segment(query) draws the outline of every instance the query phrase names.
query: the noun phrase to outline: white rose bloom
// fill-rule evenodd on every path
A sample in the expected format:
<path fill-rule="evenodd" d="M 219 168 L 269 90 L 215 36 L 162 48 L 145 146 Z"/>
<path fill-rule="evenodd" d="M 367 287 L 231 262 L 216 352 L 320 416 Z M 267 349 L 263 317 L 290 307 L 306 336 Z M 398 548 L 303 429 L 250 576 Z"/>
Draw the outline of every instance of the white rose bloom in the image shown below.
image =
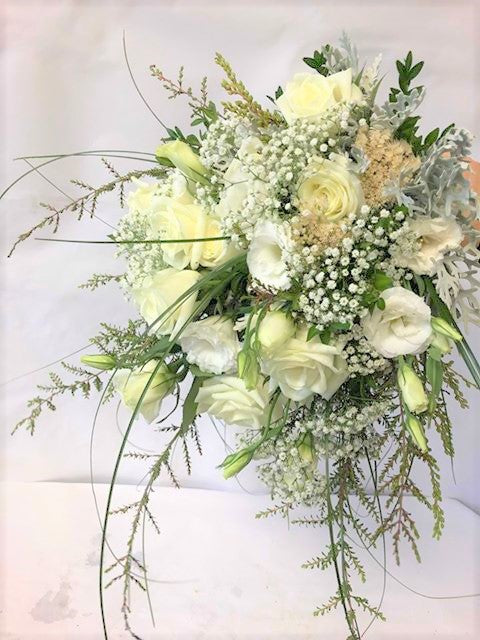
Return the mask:
<path fill-rule="evenodd" d="M 351 213 L 356 213 L 364 203 L 364 196 L 360 181 L 354 172 L 349 169 L 349 165 L 345 158 L 339 156 L 334 160 L 321 160 L 315 161 L 307 167 L 304 176 L 300 178 L 297 194 L 299 202 L 298 206 L 301 211 L 310 212 L 326 222 L 338 222 Z"/>
<path fill-rule="evenodd" d="M 266 355 L 262 360 L 262 372 L 270 377 L 271 390 L 278 386 L 286 397 L 299 402 L 305 401 L 315 393 L 329 400 L 348 377 L 348 369 L 340 347 L 323 343 L 317 336 L 307 342 L 308 329 L 302 328 L 280 348 Z"/>
<path fill-rule="evenodd" d="M 277 290 L 285 290 L 290 287 L 291 281 L 287 265 L 287 257 L 292 248 L 292 242 L 289 231 L 286 225 L 267 220 L 256 224 L 247 255 L 247 263 L 250 273 L 254 279 L 267 288 Z"/>
<path fill-rule="evenodd" d="M 259 384 L 257 388 L 252 390 L 247 390 L 244 381 L 235 376 L 221 375 L 206 380 L 200 388 L 196 398 L 199 413 L 207 413 L 229 424 L 259 429 L 265 424 L 268 418 L 270 394 L 267 385 Z"/>
<path fill-rule="evenodd" d="M 145 278 L 141 287 L 133 289 L 132 294 L 140 313 L 147 323 L 151 324 L 157 321 L 158 317 L 173 305 L 178 299 L 183 294 L 199 280 L 200 275 L 197 271 L 185 270 L 181 271 L 171 268 L 167 268 Z M 162 320 L 156 323 L 154 328 L 157 334 L 166 335 L 177 332 L 190 316 L 195 306 L 198 293 L 194 292 L 171 310 L 166 315 Z"/>
<path fill-rule="evenodd" d="M 393 358 L 401 355 L 418 354 L 424 351 L 429 344 L 432 332 L 431 321 L 431 312 L 429 306 L 416 294 L 402 287 L 397 286 L 385 290 L 381 296 L 385 302 L 385 309 L 381 310 L 377 307 L 363 319 L 362 324 L 365 336 L 376 350 L 383 356 L 387 358 Z"/>
<path fill-rule="evenodd" d="M 422 216 L 409 221 L 409 229 L 414 236 L 420 240 L 420 250 L 413 255 L 409 256 L 396 255 L 395 259 L 399 265 L 410 269 L 415 273 L 421 275 L 433 275 L 447 252 L 460 247 L 463 237 L 461 226 L 453 218 L 430 218 Z"/>
<path fill-rule="evenodd" d="M 178 200 L 173 197 L 162 197 L 150 216 L 150 226 L 154 236 L 160 239 L 195 239 L 221 237 L 223 233 L 219 221 L 210 216 L 199 205 L 182 201 L 184 197 Z M 231 244 L 226 240 L 212 240 L 208 241 L 165 243 L 160 245 L 166 263 L 177 269 L 191 268 L 196 270 L 199 266 L 208 267 L 216 267 L 232 257 Z"/>
<path fill-rule="evenodd" d="M 287 83 L 283 94 L 277 99 L 276 103 L 289 125 L 297 119 L 305 119 L 316 122 L 326 110 L 339 103 L 346 103 L 359 102 L 363 97 L 361 90 L 352 80 L 352 70 L 348 69 L 326 77 L 320 74 L 307 72 L 295 74 L 293 80 Z"/>
<path fill-rule="evenodd" d="M 234 329 L 232 320 L 219 316 L 211 316 L 202 320 L 190 323 L 182 333 L 179 342 L 182 348 L 187 353 L 187 361 L 192 364 L 196 364 L 202 371 L 217 374 L 235 371 L 236 363 L 236 357 L 240 347 L 237 335 Z"/>
<path fill-rule="evenodd" d="M 260 158 L 258 152 L 261 148 L 262 144 L 260 140 L 254 136 L 250 136 L 243 141 L 238 153 L 238 158 L 234 158 L 225 172 L 223 177 L 225 185 L 224 189 L 221 194 L 219 203 L 214 212 L 222 219 L 231 212 L 237 212 L 241 210 L 246 197 L 250 194 L 256 194 L 257 199 L 265 194 L 267 190 L 266 182 L 256 179 L 253 170 L 243 162 L 249 159 L 255 162 Z"/>
<path fill-rule="evenodd" d="M 157 194 L 158 188 L 158 183 L 149 183 L 139 180 L 136 178 L 132 178 L 132 182 L 137 185 L 137 189 L 129 193 L 127 197 L 127 203 L 130 211 L 135 211 L 144 212 L 152 209 L 159 198 Z"/>
<path fill-rule="evenodd" d="M 143 366 L 132 370 L 128 369 L 120 369 L 115 373 L 112 381 L 115 389 L 121 395 L 123 402 L 133 412 L 152 374 L 158 363 L 158 360 L 150 360 Z M 152 381 L 143 399 L 139 411 L 150 424 L 159 415 L 162 399 L 171 392 L 174 384 L 174 375 L 170 372 L 165 364 L 161 364 Z"/>

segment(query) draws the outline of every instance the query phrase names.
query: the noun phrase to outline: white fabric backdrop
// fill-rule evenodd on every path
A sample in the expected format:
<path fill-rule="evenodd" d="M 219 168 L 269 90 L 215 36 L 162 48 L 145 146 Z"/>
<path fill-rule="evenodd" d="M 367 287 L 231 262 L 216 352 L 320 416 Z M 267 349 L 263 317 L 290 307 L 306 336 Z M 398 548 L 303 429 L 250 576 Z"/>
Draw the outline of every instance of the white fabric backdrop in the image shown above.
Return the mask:
<path fill-rule="evenodd" d="M 347 29 L 365 57 L 384 51 L 384 69 L 394 75 L 394 60 L 412 49 L 426 64 L 423 79 L 429 90 L 422 111 L 425 130 L 455 121 L 479 134 L 479 4 L 474 0 L 376 1 L 360 2 L 356 0 L 269 2 L 118 1 L 114 2 L 12 0 L 3 4 L 5 29 L 1 53 L 3 96 L 4 175 L 9 182 L 27 168 L 23 161 L 11 162 L 15 156 L 113 148 L 153 151 L 163 131 L 138 98 L 128 78 L 122 52 L 122 30 L 126 30 L 131 62 L 138 82 L 150 103 L 166 122 L 187 127 L 188 117 L 185 105 L 167 100 L 157 81 L 149 77 L 148 66 L 154 62 L 174 77 L 180 64 L 185 64 L 187 79 L 196 85 L 203 74 L 208 73 L 212 99 L 221 99 L 220 74 L 211 62 L 215 51 L 222 51 L 256 96 L 270 93 L 303 66 L 299 60 L 324 42 L 336 40 L 342 29 Z M 112 249 L 106 246 L 66 245 L 31 241 L 21 245 L 13 258 L 2 262 L 2 383 L 83 347 L 102 321 L 124 322 L 133 312 L 113 286 L 90 294 L 75 288 L 93 272 L 116 272 Z M 33 393 L 33 384 L 46 381 L 46 370 L 2 385 L 5 402 L 2 435 L 3 476 L 10 480 L 87 481 L 90 429 L 96 402 L 66 399 L 59 402 L 59 411 L 45 414 L 33 439 L 22 431 L 10 438 L 10 429 L 24 413 L 24 403 Z M 441 459 L 446 494 L 479 509 L 480 451 L 479 398 L 470 393 L 471 409 L 467 414 L 451 406 L 456 425 L 456 485 L 452 477 L 449 460 Z M 40 201 L 58 205 L 66 200 L 41 178 L 33 174 L 9 193 L 2 205 L 2 257 L 16 236 L 41 218 Z M 187 486 L 241 490 L 236 481 L 224 482 L 215 468 L 226 450 L 208 420 L 201 424 L 205 455 L 194 463 L 194 476 L 186 479 L 180 454 L 176 465 Z M 108 481 L 120 439 L 113 405 L 102 410 L 97 429 L 94 460 L 97 481 Z M 108 179 L 98 159 L 76 159 L 46 166 L 44 174 L 71 195 L 78 193 L 67 181 L 74 176 L 99 185 Z M 97 220 L 78 223 L 66 217 L 58 236 L 66 238 L 102 238 L 109 229 Z M 148 450 L 156 448 L 160 435 L 139 422 L 131 440 Z M 146 471 L 139 462 L 125 461 L 120 472 L 120 482 L 137 483 Z M 114 225 L 120 213 L 116 200 L 106 200 L 98 214 Z M 249 492 L 263 490 L 248 470 L 241 483 Z M 478 347 L 478 331 L 469 337 Z M 119 159 L 117 168 L 126 169 L 128 165 Z M 120 412 L 120 424 L 124 426 L 126 413 Z"/>

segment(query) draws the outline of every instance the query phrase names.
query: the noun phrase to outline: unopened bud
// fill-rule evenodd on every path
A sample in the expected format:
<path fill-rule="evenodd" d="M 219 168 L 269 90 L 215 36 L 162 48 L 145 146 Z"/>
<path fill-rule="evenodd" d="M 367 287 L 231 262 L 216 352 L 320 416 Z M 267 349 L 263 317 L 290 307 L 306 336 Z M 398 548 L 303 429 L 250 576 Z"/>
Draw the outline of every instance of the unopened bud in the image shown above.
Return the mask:
<path fill-rule="evenodd" d="M 419 420 L 414 415 L 409 415 L 406 420 L 406 426 L 413 440 L 422 452 L 427 452 L 427 443 L 423 427 Z"/>
<path fill-rule="evenodd" d="M 240 350 L 237 356 L 238 375 L 244 382 L 247 390 L 251 390 L 257 388 L 259 373 L 259 367 L 257 359 L 254 352 L 250 349 Z"/>
<path fill-rule="evenodd" d="M 399 386 L 402 396 L 403 401 L 409 410 L 415 413 L 420 413 L 426 411 L 428 407 L 428 399 L 422 383 L 420 379 L 415 373 L 411 367 L 405 364 L 401 364 L 398 369 L 397 376 Z"/>
<path fill-rule="evenodd" d="M 431 322 L 432 327 L 434 331 L 456 341 L 460 341 L 463 337 L 461 333 L 458 331 L 451 325 L 443 319 L 438 317 L 432 317 Z"/>
<path fill-rule="evenodd" d="M 114 356 L 97 354 L 98 355 L 86 355 L 81 357 L 81 362 L 85 365 L 94 368 L 102 370 L 109 370 L 115 368 L 116 364 Z"/>
<path fill-rule="evenodd" d="M 433 330 L 432 339 L 429 346 L 435 347 L 442 355 L 449 354 L 452 349 L 452 345 L 449 338 L 445 335 L 434 331 Z"/>
<path fill-rule="evenodd" d="M 244 449 L 226 457 L 222 464 L 220 465 L 223 470 L 223 475 L 225 479 L 227 479 L 237 474 L 249 464 L 253 457 L 253 451 L 249 449 Z"/>
<path fill-rule="evenodd" d="M 312 463 L 316 462 L 316 457 L 314 447 L 314 441 L 313 436 L 311 432 L 307 432 L 302 436 L 301 436 L 297 442 L 297 449 L 302 460 L 307 463 Z"/>

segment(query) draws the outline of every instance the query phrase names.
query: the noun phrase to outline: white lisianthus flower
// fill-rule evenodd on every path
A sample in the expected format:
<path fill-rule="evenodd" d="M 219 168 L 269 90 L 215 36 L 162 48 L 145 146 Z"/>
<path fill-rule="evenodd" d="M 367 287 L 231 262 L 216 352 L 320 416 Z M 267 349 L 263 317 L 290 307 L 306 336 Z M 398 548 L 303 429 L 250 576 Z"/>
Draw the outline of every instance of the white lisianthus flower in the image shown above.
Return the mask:
<path fill-rule="evenodd" d="M 338 222 L 351 213 L 356 213 L 364 203 L 364 197 L 362 187 L 359 179 L 355 173 L 349 169 L 349 164 L 347 160 L 338 154 L 335 160 L 326 160 L 318 159 L 308 166 L 304 174 L 300 179 L 297 193 L 298 201 L 298 208 L 302 211 L 311 213 L 326 222 Z"/>
<path fill-rule="evenodd" d="M 163 197 L 150 216 L 150 226 L 154 236 L 160 239 L 181 239 L 192 240 L 206 238 L 217 238 L 223 235 L 219 221 L 208 214 L 197 204 L 184 202 L 171 197 Z M 227 240 L 215 240 L 186 242 L 164 243 L 160 245 L 166 263 L 177 269 L 191 268 L 196 270 L 199 266 L 210 267 L 218 266 L 233 256 L 231 245 Z"/>
<path fill-rule="evenodd" d="M 243 380 L 235 376 L 221 375 L 206 380 L 199 390 L 196 398 L 199 413 L 207 413 L 229 424 L 259 429 L 265 424 L 268 418 L 270 394 L 267 386 L 261 382 L 256 389 L 248 391 Z"/>
<path fill-rule="evenodd" d="M 257 333 L 259 342 L 264 349 L 271 350 L 280 347 L 294 335 L 296 330 L 295 324 L 291 317 L 279 310 L 276 310 L 267 312 L 261 322 Z"/>
<path fill-rule="evenodd" d="M 256 224 L 247 255 L 247 263 L 251 276 L 266 288 L 276 290 L 285 290 L 290 287 L 291 281 L 287 264 L 287 257 L 293 247 L 289 229 L 285 224 L 278 223 L 268 220 Z"/>
<path fill-rule="evenodd" d="M 202 371 L 217 374 L 234 371 L 236 366 L 236 357 L 240 347 L 237 335 L 234 329 L 232 320 L 221 316 L 211 316 L 202 320 L 190 323 L 182 332 L 179 342 L 182 348 L 186 353 L 188 362 L 197 365 Z"/>
<path fill-rule="evenodd" d="M 399 266 L 407 267 L 417 274 L 422 275 L 433 275 L 442 261 L 447 252 L 459 248 L 464 235 L 460 226 L 453 218 L 431 218 L 423 216 L 409 221 L 409 232 L 420 241 L 420 248 L 412 255 L 404 256 L 396 254 L 395 259 Z"/>
<path fill-rule="evenodd" d="M 200 182 L 204 183 L 207 181 L 205 176 L 209 171 L 201 162 L 199 157 L 188 144 L 179 140 L 175 140 L 166 143 L 158 147 L 155 153 L 156 157 L 160 159 L 165 159 L 169 161 L 182 172 L 184 176 L 195 182 Z"/>
<path fill-rule="evenodd" d="M 158 364 L 158 360 L 150 360 L 144 366 L 133 369 L 120 369 L 114 375 L 112 382 L 115 389 L 121 396 L 124 404 L 133 412 L 153 372 Z M 154 376 L 140 406 L 139 411 L 147 421 L 150 423 L 159 415 L 162 399 L 171 392 L 174 385 L 174 376 L 165 364 L 161 364 Z"/>
<path fill-rule="evenodd" d="M 284 92 L 276 101 L 277 105 L 289 125 L 298 119 L 304 119 L 317 122 L 324 112 L 335 105 L 341 103 L 352 103 L 361 101 L 363 97 L 362 90 L 352 82 L 352 70 L 348 69 L 325 77 L 321 74 L 307 72 L 295 74 L 292 80 L 286 84 Z"/>
<path fill-rule="evenodd" d="M 381 296 L 385 303 L 385 307 L 383 310 L 377 307 L 363 319 L 362 324 L 365 336 L 376 350 L 386 358 L 392 358 L 402 355 L 422 353 L 429 345 L 432 333 L 430 308 L 418 295 L 402 287 L 397 286 L 385 290 Z"/>
<path fill-rule="evenodd" d="M 152 276 L 147 276 L 140 287 L 133 289 L 132 294 L 142 316 L 149 324 L 155 323 L 154 329 L 158 335 L 165 335 L 176 333 L 190 317 L 194 309 L 197 296 L 197 292 L 192 293 L 172 309 L 160 320 L 156 322 L 160 315 L 167 311 L 177 300 L 199 280 L 200 275 L 197 271 L 185 270 L 179 271 L 172 268 L 166 268 L 156 273 Z"/>
<path fill-rule="evenodd" d="M 285 344 L 272 352 L 266 354 L 262 359 L 262 372 L 270 377 L 271 390 L 279 387 L 284 396 L 292 400 L 301 402 L 306 400 L 315 393 L 329 400 L 348 377 L 347 363 L 342 354 L 342 349 L 338 346 L 324 344 L 317 336 L 307 341 L 308 329 L 302 328 L 290 339 Z"/>

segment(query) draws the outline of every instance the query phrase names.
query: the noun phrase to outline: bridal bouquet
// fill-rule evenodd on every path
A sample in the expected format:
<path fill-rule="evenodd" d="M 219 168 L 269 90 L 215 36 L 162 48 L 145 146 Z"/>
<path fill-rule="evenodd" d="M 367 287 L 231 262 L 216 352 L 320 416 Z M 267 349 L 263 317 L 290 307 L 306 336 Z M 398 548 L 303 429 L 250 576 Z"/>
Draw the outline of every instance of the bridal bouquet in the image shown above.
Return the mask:
<path fill-rule="evenodd" d="M 192 133 L 169 127 L 154 154 L 112 151 L 79 154 L 102 156 L 113 178 L 100 188 L 74 181 L 85 192 L 61 209 L 49 208 L 47 217 L 18 240 L 49 224 L 56 232 L 63 214 L 96 215 L 99 196 L 117 189 L 123 213 L 113 234 L 93 241 L 115 245 L 123 275 L 95 274 L 85 287 L 93 288 L 115 280 L 138 315 L 125 328 L 105 324 L 92 342 L 95 353 L 80 358 L 84 365 L 63 363 L 74 382 L 65 382 L 57 372 L 30 403 L 31 412 L 20 424 L 32 431 L 43 408 L 54 409 L 56 395 L 66 392 L 85 394 L 102 389 L 101 403 L 118 395 L 132 413 L 117 459 L 104 518 L 100 578 L 103 594 L 106 537 L 118 468 L 124 455 L 148 458 L 151 467 L 141 500 L 121 510 L 132 517 L 132 533 L 123 556 L 110 569 L 114 578 L 145 589 L 148 578 L 132 552 L 143 516 L 156 527 L 149 505 L 150 493 L 161 473 L 177 482 L 170 460 L 176 444 L 182 447 L 189 472 L 194 448 L 200 450 L 198 417 L 203 414 L 236 428 L 236 447 L 219 465 L 226 480 L 253 464 L 275 503 L 261 517 L 277 513 L 300 525 L 326 527 L 330 542 L 325 551 L 304 564 L 309 568 L 333 568 L 339 588 L 315 614 L 342 607 L 351 640 L 361 638 L 361 616 L 383 617 L 381 612 L 354 589 L 353 573 L 366 579 L 352 540 L 368 551 L 390 534 L 398 563 L 401 539 L 407 540 L 418 558 L 418 531 L 401 498 L 412 494 L 432 512 L 434 538 L 440 537 L 444 525 L 439 467 L 429 444 L 439 437 L 447 457 L 455 455 L 446 397 L 454 396 L 463 408 L 467 407 L 459 382 L 479 386 L 480 369 L 458 325 L 480 320 L 476 297 L 479 233 L 474 227 L 479 205 L 466 177 L 471 135 L 453 124 L 422 135 L 417 111 L 425 92 L 416 82 L 424 62 L 414 62 L 411 52 L 397 64 L 398 84 L 390 89 L 384 103 L 378 102 L 380 56 L 371 65 L 360 65 L 355 47 L 344 36 L 338 48 L 326 45 L 302 61 L 307 65 L 262 102 L 256 100 L 220 54 L 215 60 L 226 75 L 222 84 L 229 98 L 219 107 L 208 98 L 205 78 L 197 95 L 185 82 L 182 69 L 174 81 L 153 65 L 151 71 L 173 98 L 185 97 L 192 114 Z M 155 424 L 164 435 L 163 447 L 153 457 L 125 450 L 129 433 L 136 418 Z M 454 347 L 460 352 L 474 381 L 470 382 L 454 371 L 450 354 Z M 181 415 L 170 424 L 161 411 L 163 399 L 173 393 Z M 412 477 L 412 468 L 427 467 L 432 489 L 425 494 Z M 134 158 L 138 168 L 119 174 L 109 157 Z M 351 504 L 358 500 L 371 517 L 368 527 Z M 129 622 L 128 594 L 121 605 L 127 629 L 136 637 Z M 299 504 L 312 509 L 311 518 L 294 517 Z M 33 167 L 31 171 L 62 156 L 54 156 Z"/>

